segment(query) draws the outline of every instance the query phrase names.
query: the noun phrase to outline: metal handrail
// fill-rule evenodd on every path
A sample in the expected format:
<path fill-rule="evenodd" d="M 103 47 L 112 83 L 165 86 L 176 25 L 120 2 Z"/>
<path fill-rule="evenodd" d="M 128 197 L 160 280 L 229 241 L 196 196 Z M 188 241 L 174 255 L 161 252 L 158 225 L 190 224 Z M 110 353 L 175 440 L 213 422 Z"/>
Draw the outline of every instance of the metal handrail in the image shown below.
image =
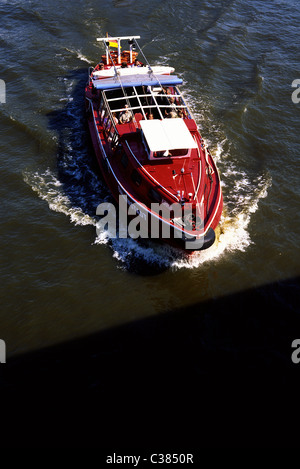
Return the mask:
<path fill-rule="evenodd" d="M 197 187 L 195 191 L 194 197 L 194 201 L 196 199 L 199 189 L 201 181 L 202 172 L 201 157 L 199 146 L 196 138 L 194 136 L 194 139 L 197 145 L 197 147 L 199 158 L 199 177 Z"/>
<path fill-rule="evenodd" d="M 103 93 L 103 99 L 105 106 L 105 107 L 108 111 L 109 116 L 113 126 L 116 133 L 119 134 L 118 130 L 117 130 L 113 115 L 112 116 L 112 112 L 108 104 L 107 99 L 105 93 Z M 101 116 L 100 119 L 102 120 Z"/>

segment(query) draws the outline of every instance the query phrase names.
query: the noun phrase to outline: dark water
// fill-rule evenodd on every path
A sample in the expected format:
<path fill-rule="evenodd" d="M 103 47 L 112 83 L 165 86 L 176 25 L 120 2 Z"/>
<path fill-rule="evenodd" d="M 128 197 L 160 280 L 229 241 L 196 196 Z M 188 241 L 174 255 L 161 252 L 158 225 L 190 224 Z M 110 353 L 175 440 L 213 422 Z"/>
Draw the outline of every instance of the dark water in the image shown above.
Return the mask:
<path fill-rule="evenodd" d="M 1 250 L 5 256 L 1 267 L 2 281 L 1 332 L 10 353 L 17 353 L 111 326 L 247 288 L 293 277 L 299 273 L 298 251 L 299 233 L 299 191 L 297 167 L 299 152 L 299 107 L 291 101 L 292 81 L 298 77 L 300 56 L 296 33 L 300 25 L 300 16 L 294 1 L 145 2 L 115 1 L 76 1 L 71 4 L 52 1 L 1 2 L 1 77 L 6 83 L 6 104 L 1 104 L 1 155 L 2 182 Z M 209 250 L 188 258 L 173 250 L 152 244 L 142 245 L 132 240 L 108 240 L 105 236 L 96 238 L 95 213 L 97 205 L 110 196 L 99 175 L 88 139 L 83 110 L 83 95 L 88 65 L 98 63 L 101 51 L 95 37 L 104 36 L 107 30 L 111 34 L 139 34 L 143 38 L 140 42 L 150 63 L 171 64 L 184 80 L 183 91 L 194 112 L 202 134 L 208 141 L 221 173 L 225 203 L 219 242 Z"/>
<path fill-rule="evenodd" d="M 6 82 L 6 103 L 0 104 L 1 192 L 1 293 L 0 338 L 6 341 L 8 358 L 43 347 L 155 316 L 163 316 L 166 311 L 181 310 L 176 328 L 185 328 L 185 311 L 192 311 L 197 317 L 191 327 L 195 332 L 198 319 L 204 328 L 193 334 L 192 343 L 205 344 L 204 362 L 209 350 L 231 350 L 236 360 L 242 346 L 235 322 L 242 314 L 244 335 L 250 323 L 251 334 L 247 340 L 248 348 L 268 360 L 263 348 L 262 330 L 270 332 L 272 353 L 289 358 L 291 341 L 300 335 L 300 329 L 287 327 L 298 317 L 299 284 L 296 279 L 299 274 L 299 121 L 300 105 L 292 102 L 292 82 L 300 77 L 300 59 L 299 40 L 300 22 L 299 5 L 295 0 L 245 0 L 117 1 L 1 0 L 0 5 L 0 78 Z M 88 136 L 83 108 L 83 98 L 88 66 L 98 63 L 102 50 L 96 40 L 107 32 L 112 35 L 139 34 L 141 46 L 150 63 L 172 65 L 184 81 L 182 89 L 220 170 L 224 197 L 224 209 L 218 242 L 208 250 L 188 257 L 168 247 L 128 240 L 109 239 L 104 233 L 97 238 L 95 212 L 98 204 L 110 198 L 97 167 Z M 216 316 L 203 302 L 211 301 L 223 310 L 220 298 L 238 292 L 262 292 L 268 284 L 261 311 L 259 297 L 253 306 L 255 314 L 247 312 L 249 296 L 239 298 L 234 316 Z M 273 325 L 266 298 L 281 311 Z M 278 342 L 281 328 L 286 331 L 286 343 Z M 167 321 L 164 331 L 167 336 L 170 325 Z M 183 343 L 190 343 L 187 331 Z"/>

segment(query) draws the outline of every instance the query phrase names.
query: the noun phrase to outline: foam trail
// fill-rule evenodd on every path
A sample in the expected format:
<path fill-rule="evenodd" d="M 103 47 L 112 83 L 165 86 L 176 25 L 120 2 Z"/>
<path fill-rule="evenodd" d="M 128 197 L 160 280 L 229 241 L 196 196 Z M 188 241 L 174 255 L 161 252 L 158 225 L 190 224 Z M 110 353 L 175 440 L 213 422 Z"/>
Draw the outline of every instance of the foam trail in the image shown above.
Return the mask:
<path fill-rule="evenodd" d="M 254 187 L 241 171 L 240 177 L 236 183 L 235 190 L 231 192 L 231 203 L 234 202 L 234 209 L 229 212 L 226 206 L 220 222 L 220 229 L 215 244 L 207 250 L 187 254 L 166 244 L 162 244 L 149 240 L 134 240 L 130 238 L 112 238 L 106 230 L 96 236 L 94 244 L 109 245 L 113 252 L 113 256 L 125 268 L 129 268 L 138 260 L 148 264 L 175 269 L 188 268 L 196 268 L 208 262 L 215 261 L 228 253 L 239 251 L 245 251 L 252 242 L 247 229 L 250 223 L 252 214 L 259 209 L 259 200 L 267 196 L 267 190 L 272 180 L 268 177 L 260 177 L 255 181 L 256 193 L 253 194 Z M 48 203 L 50 209 L 57 212 L 62 213 L 69 217 L 71 222 L 77 225 L 89 225 L 96 226 L 97 219 L 89 214 L 81 207 L 74 207 L 70 199 L 64 192 L 63 183 L 48 169 L 45 173 L 24 173 L 24 179 L 39 196 Z M 242 196 L 241 192 L 248 190 L 248 196 Z M 233 173 L 237 172 L 232 168 Z M 238 201 L 238 208 L 235 206 Z"/>
<path fill-rule="evenodd" d="M 190 256 L 179 261 L 174 261 L 173 266 L 180 268 L 184 267 L 189 268 L 194 268 L 209 261 L 216 260 L 222 257 L 223 255 L 237 251 L 245 251 L 252 243 L 248 229 L 251 220 L 251 216 L 259 209 L 259 201 L 267 196 L 267 191 L 271 184 L 271 179 L 269 176 L 265 177 L 260 176 L 256 182 L 256 193 L 252 183 L 244 177 L 243 182 L 244 187 L 246 186 L 251 194 L 247 197 L 241 199 L 239 192 L 240 185 L 236 184 L 237 192 L 233 194 L 233 198 L 239 199 L 239 206 L 229 214 L 225 203 L 223 214 L 220 223 L 220 232 L 214 245 L 207 250 L 199 252 L 195 252 Z"/>
<path fill-rule="evenodd" d="M 78 59 L 79 59 L 90 64 L 91 62 L 88 58 L 83 55 L 80 51 L 74 50 L 68 48 L 64 48 L 73 55 L 76 55 Z"/>
<path fill-rule="evenodd" d="M 40 175 L 38 172 L 33 173 L 27 172 L 23 174 L 24 181 L 37 193 L 39 197 L 47 202 L 50 209 L 56 212 L 62 213 L 69 217 L 71 222 L 77 225 L 95 225 L 97 220 L 86 213 L 79 207 L 73 207 L 69 197 L 63 192 L 63 185 L 51 171 L 48 170 Z"/>

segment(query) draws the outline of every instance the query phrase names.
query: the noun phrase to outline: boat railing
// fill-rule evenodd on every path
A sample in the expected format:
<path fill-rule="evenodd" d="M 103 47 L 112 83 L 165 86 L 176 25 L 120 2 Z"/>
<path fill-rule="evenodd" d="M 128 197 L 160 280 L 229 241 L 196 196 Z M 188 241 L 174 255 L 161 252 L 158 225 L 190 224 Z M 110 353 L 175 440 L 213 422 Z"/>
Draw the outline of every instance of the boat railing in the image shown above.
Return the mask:
<path fill-rule="evenodd" d="M 110 90 L 104 90 L 103 96 L 105 94 L 107 102 L 109 106 L 113 105 L 117 105 L 119 101 L 122 105 L 117 107 L 113 107 L 112 112 L 120 112 L 124 111 L 124 99 L 125 99 L 129 109 L 134 115 L 134 111 L 141 112 L 145 120 L 147 119 L 146 110 L 147 112 L 153 109 L 157 109 L 160 118 L 163 119 L 163 110 L 167 110 L 171 111 L 173 109 L 186 111 L 188 117 L 193 118 L 187 106 L 184 102 L 181 95 L 177 89 L 177 93 L 168 94 L 164 93 L 158 93 L 154 92 L 150 89 L 148 93 L 139 94 L 134 86 L 132 88 L 135 93 L 131 95 L 127 94 L 125 96 L 113 98 L 108 98 L 105 93 Z M 158 101 L 158 98 L 175 98 L 180 101 L 176 103 L 164 102 L 160 104 Z M 132 100 L 136 100 L 139 104 L 135 106 L 130 105 Z M 142 99 L 146 100 L 147 104 L 142 103 Z M 138 126 L 137 122 L 135 126 Z"/>
<path fill-rule="evenodd" d="M 138 101 L 139 105 L 138 107 L 132 107 L 130 101 L 131 97 L 126 92 L 122 82 L 122 78 L 115 65 L 120 65 L 121 49 L 120 44 L 122 40 L 129 40 L 130 52 L 130 60 L 132 63 L 132 51 L 135 44 L 147 65 L 149 75 L 154 75 L 162 91 L 163 87 L 161 83 L 159 74 L 155 73 L 153 69 L 144 54 L 137 41 L 141 36 L 129 36 L 124 37 L 120 36 L 118 37 L 113 37 L 97 38 L 97 41 L 103 41 L 106 51 L 106 64 L 111 63 L 114 68 L 115 80 L 118 80 L 123 93 L 123 99 L 125 99 L 129 110 L 133 111 L 136 109 L 140 109 L 144 118 L 147 119 L 145 111 L 147 109 L 156 108 L 159 118 L 162 119 L 165 117 L 162 112 L 163 109 L 167 110 L 168 109 L 172 110 L 172 108 L 186 110 L 189 117 L 193 118 L 180 93 L 175 86 L 176 94 L 161 94 L 153 91 L 150 86 L 148 95 L 139 95 L 133 85 L 132 89 L 135 91 L 132 97 Z M 159 104 L 158 101 L 161 97 L 168 98 L 178 98 L 182 104 L 169 104 L 167 103 Z M 109 47 L 112 42 L 116 43 L 118 48 L 118 60 L 116 64 Z M 152 107 L 148 102 L 147 105 L 143 105 L 140 99 L 144 97 L 152 99 L 151 100 Z M 138 127 L 138 123 L 135 118 L 134 112 L 132 112 L 132 119 L 136 127 Z M 112 111 L 119 112 L 124 109 L 122 108 Z"/>
<path fill-rule="evenodd" d="M 130 108 L 131 108 L 129 100 L 124 88 L 123 85 L 122 81 L 115 64 L 110 52 L 109 47 L 105 44 L 107 51 L 108 54 L 113 65 L 115 73 L 115 79 L 118 79 L 119 82 L 122 90 L 124 99 L 126 99 L 126 101 L 129 109 Z M 133 113 L 133 120 L 135 123 L 136 127 L 138 127 L 138 126 Z M 108 107 L 110 112 L 111 112 L 109 105 Z M 105 93 L 102 94 L 105 95 Z M 106 96 L 105 97 L 106 99 Z"/>
<path fill-rule="evenodd" d="M 201 179 L 202 166 L 201 163 L 201 155 L 200 151 L 199 144 L 197 141 L 196 137 L 195 136 L 193 137 L 197 145 L 198 160 L 199 166 L 199 175 L 198 179 L 197 188 L 195 189 L 194 196 L 194 200 L 196 200 L 198 193 L 200 185 Z M 194 185 L 194 182 L 193 183 Z"/>
<path fill-rule="evenodd" d="M 136 39 L 140 39 L 140 36 L 130 36 L 108 37 L 105 38 L 97 38 L 97 41 L 103 41 L 106 51 L 106 62 L 109 63 L 109 58 L 113 65 L 115 73 L 115 78 L 119 80 L 120 86 L 122 88 L 123 94 L 125 99 L 128 100 L 128 96 L 125 92 L 120 74 L 118 72 L 110 51 L 109 44 L 116 41 L 118 49 L 118 63 L 120 66 L 121 60 L 121 48 L 120 44 L 122 40 L 129 40 L 130 52 L 130 60 L 132 63 L 132 52 L 134 43 L 135 43 L 144 59 L 148 67 L 149 71 L 149 75 L 154 75 L 161 86 L 161 84 L 158 76 L 154 73 L 152 68 L 139 45 Z M 156 99 L 154 94 L 150 89 L 152 98 L 156 105 L 157 105 Z M 159 107 L 157 106 L 160 116 L 163 120 L 163 116 Z M 138 127 L 138 123 L 137 123 L 133 113 L 133 120 L 135 123 L 136 127 Z M 128 107 L 130 108 L 130 104 L 127 100 Z"/>
<path fill-rule="evenodd" d="M 118 139 L 119 133 L 117 129 L 114 117 L 109 105 L 108 102 L 106 95 L 103 92 L 102 97 L 103 100 L 101 104 L 100 102 L 99 113 L 99 117 L 103 126 L 104 131 L 108 129 L 108 133 L 109 133 L 114 146 L 116 146 L 118 142 Z M 104 117 L 106 113 L 105 111 L 107 111 L 108 115 L 106 119 L 107 119 L 105 125 L 104 124 Z M 111 125 L 108 124 L 111 123 Z M 104 115 L 103 113 L 104 110 Z M 112 130 L 113 127 L 113 132 Z"/>
<path fill-rule="evenodd" d="M 134 106 L 130 106 L 129 110 L 131 111 L 138 110 L 152 109 L 154 108 L 153 104 L 148 104 L 150 105 L 143 105 L 142 109 L 140 105 Z M 163 109 L 167 108 L 172 110 L 173 108 L 174 110 L 174 106 L 170 105 L 157 105 L 158 110 L 159 109 Z M 120 112 L 124 111 L 124 106 L 121 108 L 113 109 L 113 112 Z M 185 109 L 185 106 L 179 105 L 175 107 L 179 109 Z M 164 118 L 162 114 L 161 116 L 162 120 Z"/>

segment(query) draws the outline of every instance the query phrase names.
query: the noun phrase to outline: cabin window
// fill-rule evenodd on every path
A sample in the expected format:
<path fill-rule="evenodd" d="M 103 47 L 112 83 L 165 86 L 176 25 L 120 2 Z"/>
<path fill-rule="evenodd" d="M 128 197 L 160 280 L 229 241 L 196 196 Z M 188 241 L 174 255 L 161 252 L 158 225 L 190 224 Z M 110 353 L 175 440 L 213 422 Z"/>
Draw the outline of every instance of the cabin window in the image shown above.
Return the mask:
<path fill-rule="evenodd" d="M 170 150 L 170 153 L 172 157 L 182 156 L 186 156 L 188 152 L 188 149 L 172 149 L 174 150 Z"/>
<path fill-rule="evenodd" d="M 141 175 L 136 171 L 138 170 L 133 170 L 131 176 L 132 180 L 134 181 L 137 186 L 140 186 L 141 185 L 142 179 Z"/>
<path fill-rule="evenodd" d="M 150 155 L 150 159 L 167 158 L 180 157 L 187 156 L 189 149 L 173 149 L 171 150 L 163 151 L 151 152 Z"/>
<path fill-rule="evenodd" d="M 150 199 L 155 202 L 161 203 L 162 199 L 161 195 L 153 188 L 150 188 L 149 192 L 148 194 Z"/>

